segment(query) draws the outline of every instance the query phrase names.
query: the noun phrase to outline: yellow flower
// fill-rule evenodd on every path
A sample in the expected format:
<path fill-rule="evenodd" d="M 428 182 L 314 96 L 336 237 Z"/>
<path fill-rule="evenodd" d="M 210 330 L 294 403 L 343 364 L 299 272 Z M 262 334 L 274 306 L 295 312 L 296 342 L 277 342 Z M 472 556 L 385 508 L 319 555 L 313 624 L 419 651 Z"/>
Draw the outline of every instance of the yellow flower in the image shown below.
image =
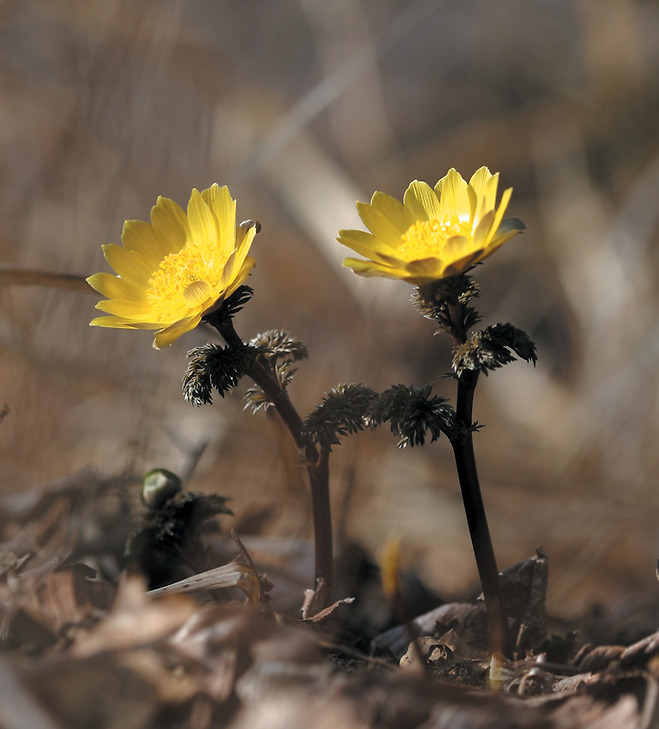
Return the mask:
<path fill-rule="evenodd" d="M 341 230 L 337 241 L 369 259 L 345 258 L 343 264 L 362 276 L 378 276 L 404 280 L 418 286 L 450 276 L 458 275 L 490 255 L 506 241 L 526 227 L 516 218 L 502 220 L 513 189 L 506 189 L 497 208 L 496 199 L 499 173 L 492 175 L 486 167 L 481 167 L 467 183 L 454 168 L 432 188 L 427 183 L 414 180 L 409 186 L 402 202 L 382 192 L 375 192 L 370 204 L 357 202 L 358 214 L 371 232 L 356 230 Z"/>
<path fill-rule="evenodd" d="M 236 204 L 227 187 L 214 184 L 209 189 L 192 191 L 186 212 L 172 200 L 160 196 L 151 212 L 151 223 L 134 220 L 125 221 L 122 235 L 122 246 L 112 244 L 103 246 L 105 258 L 118 275 L 98 273 L 86 278 L 89 285 L 108 299 L 98 302 L 96 308 L 110 315 L 92 319 L 89 325 L 117 328 L 156 330 L 154 346 L 157 350 L 167 347 L 183 334 L 195 328 L 205 314 L 216 308 L 244 283 L 256 261 L 247 254 L 257 231 L 257 224 L 249 221 L 236 227 Z"/>

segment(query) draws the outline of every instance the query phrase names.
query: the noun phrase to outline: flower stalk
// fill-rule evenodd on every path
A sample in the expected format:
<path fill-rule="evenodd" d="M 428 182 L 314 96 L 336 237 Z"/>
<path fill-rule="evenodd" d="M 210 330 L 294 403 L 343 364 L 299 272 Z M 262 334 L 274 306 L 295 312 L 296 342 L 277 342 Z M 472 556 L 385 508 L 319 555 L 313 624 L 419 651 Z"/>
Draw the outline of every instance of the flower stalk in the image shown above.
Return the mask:
<path fill-rule="evenodd" d="M 512 649 L 494 554 L 477 473 L 473 444 L 473 432 L 477 427 L 472 421 L 473 397 L 480 372 L 496 369 L 514 360 L 514 354 L 535 363 L 535 346 L 525 333 L 509 324 L 493 325 L 467 338 L 468 331 L 482 317 L 467 303 L 478 295 L 478 288 L 466 273 L 487 258 L 526 227 L 518 218 L 504 218 L 513 188 L 506 189 L 497 204 L 498 173 L 493 174 L 483 166 L 467 181 L 453 168 L 433 186 L 415 179 L 408 187 L 401 201 L 379 191 L 374 192 L 370 203 L 357 203 L 358 213 L 368 230 L 341 230 L 337 240 L 364 258 L 345 258 L 343 264 L 362 276 L 398 279 L 417 286 L 414 300 L 423 315 L 436 321 L 441 331 L 451 333 L 454 350 L 452 374 L 458 381 L 457 403 L 452 425 L 445 421 L 443 428 L 452 444 L 470 534 L 485 598 L 492 650 L 512 659 Z M 422 445 L 426 427 L 420 420 L 422 436 L 411 441 Z"/>
<path fill-rule="evenodd" d="M 315 572 L 313 610 L 320 610 L 329 604 L 332 587 L 333 557 L 333 545 L 329 488 L 329 450 L 323 446 L 317 447 L 303 435 L 303 421 L 272 369 L 262 357 L 256 357 L 246 365 L 244 374 L 251 378 L 261 390 L 276 410 L 303 457 L 310 484 L 314 530 L 315 550 Z M 221 310 L 206 317 L 206 321 L 217 329 L 219 333 L 229 346 L 238 348 L 246 346 L 234 329 L 231 317 L 223 314 Z"/>
<path fill-rule="evenodd" d="M 479 375 L 479 370 L 466 370 L 459 376 L 456 406 L 457 435 L 451 440 L 461 492 L 471 540 L 484 597 L 492 652 L 500 653 L 510 660 L 513 656 L 513 652 L 499 578 L 499 574 L 491 538 L 480 486 L 474 452 L 472 419 L 474 394 Z M 455 325 L 454 339 L 462 344 L 467 340 L 463 324 L 462 306 L 457 301 L 448 307 L 452 321 Z M 461 312 L 456 319 L 457 310 Z"/>

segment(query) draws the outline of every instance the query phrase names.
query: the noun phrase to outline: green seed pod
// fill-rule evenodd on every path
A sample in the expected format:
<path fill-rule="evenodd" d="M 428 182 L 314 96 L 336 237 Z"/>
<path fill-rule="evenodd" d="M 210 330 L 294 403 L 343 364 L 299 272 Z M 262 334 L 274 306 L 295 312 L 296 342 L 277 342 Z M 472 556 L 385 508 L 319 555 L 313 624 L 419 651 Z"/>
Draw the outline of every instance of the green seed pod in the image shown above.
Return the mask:
<path fill-rule="evenodd" d="M 142 487 L 142 500 L 151 510 L 157 510 L 167 501 L 182 490 L 180 478 L 175 474 L 165 469 L 153 469 L 144 476 Z"/>

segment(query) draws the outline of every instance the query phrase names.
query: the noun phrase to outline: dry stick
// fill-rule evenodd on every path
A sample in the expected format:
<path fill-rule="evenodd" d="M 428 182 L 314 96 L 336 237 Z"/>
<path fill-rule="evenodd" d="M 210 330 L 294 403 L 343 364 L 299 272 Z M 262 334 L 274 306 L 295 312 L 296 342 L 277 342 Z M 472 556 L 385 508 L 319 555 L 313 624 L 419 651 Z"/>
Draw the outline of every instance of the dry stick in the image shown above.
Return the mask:
<path fill-rule="evenodd" d="M 512 660 L 513 654 L 506 613 L 502 596 L 498 569 L 490 534 L 477 471 L 473 442 L 472 419 L 474 394 L 479 375 L 479 371 L 464 371 L 458 380 L 458 388 L 456 410 L 457 421 L 462 431 L 461 435 L 453 439 L 452 444 L 467 521 L 484 597 L 492 651 L 500 653 Z M 455 326 L 455 339 L 458 344 L 466 342 L 466 333 L 464 329 L 461 305 L 456 301 L 450 308 L 452 320 Z"/>
<path fill-rule="evenodd" d="M 331 599 L 333 564 L 333 548 L 331 514 L 329 491 L 329 451 L 321 446 L 320 451 L 311 443 L 302 438 L 302 419 L 271 369 L 257 358 L 250 365 L 245 372 L 261 389 L 273 405 L 290 433 L 297 447 L 304 455 L 311 488 L 315 546 L 315 589 L 320 595 L 320 603 L 314 606 L 318 608 L 325 607 Z M 229 345 L 236 347 L 245 347 L 244 343 L 236 333 L 230 320 L 218 321 L 209 316 L 209 322 L 214 326 Z"/>

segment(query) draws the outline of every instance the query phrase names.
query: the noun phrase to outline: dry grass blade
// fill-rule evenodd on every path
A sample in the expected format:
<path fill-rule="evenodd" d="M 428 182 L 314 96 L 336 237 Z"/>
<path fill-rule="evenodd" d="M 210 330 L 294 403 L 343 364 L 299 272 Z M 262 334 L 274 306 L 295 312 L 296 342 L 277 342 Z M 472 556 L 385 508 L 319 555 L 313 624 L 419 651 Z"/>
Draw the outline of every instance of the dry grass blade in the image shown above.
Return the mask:
<path fill-rule="evenodd" d="M 7 264 L 0 264 L 0 286 L 15 285 L 70 289 L 76 291 L 88 293 L 95 293 L 87 283 L 84 276 L 73 274 L 31 269 L 14 266 Z"/>
<path fill-rule="evenodd" d="M 149 591 L 147 596 L 154 598 L 166 595 L 190 593 L 219 589 L 240 588 L 247 596 L 251 604 L 258 604 L 261 597 L 261 591 L 259 578 L 254 569 L 248 566 L 233 561 L 228 564 L 199 573 L 189 578 Z"/>

